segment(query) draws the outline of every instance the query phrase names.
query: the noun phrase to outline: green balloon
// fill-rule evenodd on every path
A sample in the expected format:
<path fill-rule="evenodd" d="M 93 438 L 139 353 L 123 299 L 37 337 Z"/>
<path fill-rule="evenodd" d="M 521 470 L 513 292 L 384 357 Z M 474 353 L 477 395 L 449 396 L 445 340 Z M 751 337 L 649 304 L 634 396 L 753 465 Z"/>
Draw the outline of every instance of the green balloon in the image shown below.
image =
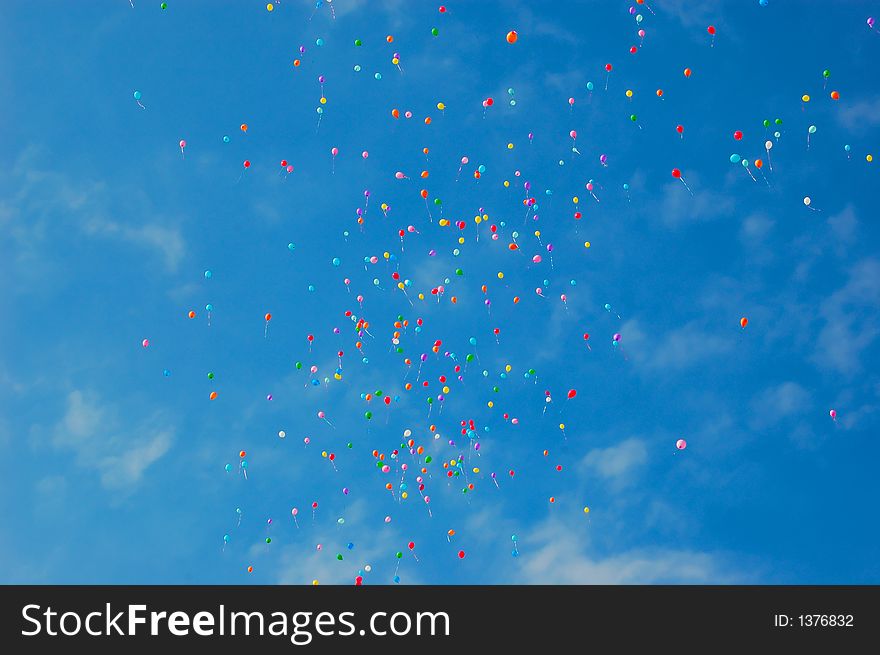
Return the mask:
<path fill-rule="evenodd" d="M 337 560 L 342 561 L 343 559 L 343 555 L 340 553 L 336 555 Z"/>
<path fill-rule="evenodd" d="M 827 79 L 828 78 L 830 78 L 831 74 L 830 70 L 827 69 L 823 71 L 823 77 Z"/>
<path fill-rule="evenodd" d="M 768 128 L 771 124 L 771 123 L 769 119 L 765 119 L 763 122 L 763 126 L 766 128 Z"/>
<path fill-rule="evenodd" d="M 439 31 L 435 26 L 431 31 L 432 35 L 436 37 L 437 36 L 439 35 Z"/>
<path fill-rule="evenodd" d="M 396 554 L 396 558 L 399 559 L 403 558 L 402 557 L 402 552 L 398 551 Z"/>
<path fill-rule="evenodd" d="M 210 379 L 214 379 L 215 375 L 213 372 L 208 372 L 207 376 L 209 380 Z"/>
<path fill-rule="evenodd" d="M 367 420 L 373 419 L 372 418 L 373 414 L 369 411 L 366 411 L 364 415 Z"/>
<path fill-rule="evenodd" d="M 271 538 L 267 537 L 265 540 L 266 543 L 269 544 L 271 543 Z"/>
<path fill-rule="evenodd" d="M 466 361 L 468 362 L 472 362 L 474 359 L 474 355 L 472 354 L 468 354 L 466 357 Z"/>
<path fill-rule="evenodd" d="M 441 199 L 437 198 L 435 198 L 434 201 L 433 201 L 436 206 L 440 206 L 442 203 Z"/>
<path fill-rule="evenodd" d="M 457 276 L 461 276 L 463 275 L 463 271 L 461 268 L 457 268 L 455 271 L 455 272 Z"/>
<path fill-rule="evenodd" d="M 778 125 L 782 125 L 783 122 L 782 119 L 778 118 L 775 119 L 775 124 Z"/>
<path fill-rule="evenodd" d="M 352 449 L 353 445 L 352 442 L 348 442 L 347 444 L 347 448 Z"/>
<path fill-rule="evenodd" d="M 432 462 L 432 457 L 430 456 L 426 456 L 425 461 L 426 464 L 428 464 Z"/>
<path fill-rule="evenodd" d="M 499 387 L 497 386 L 493 386 L 493 391 L 496 393 L 500 392 L 499 391 Z"/>
<path fill-rule="evenodd" d="M 167 9 L 167 3 L 163 2 L 160 4 L 160 8 L 163 10 Z"/>
<path fill-rule="evenodd" d="M 297 370 L 301 370 L 303 366 L 302 362 L 297 362 L 295 363 L 295 367 Z"/>
<path fill-rule="evenodd" d="M 536 373 L 537 372 L 533 369 L 529 369 L 528 372 L 531 375 L 535 375 Z"/>
<path fill-rule="evenodd" d="M 634 114 L 633 113 L 630 117 L 630 119 L 632 122 L 636 122 L 637 120 L 637 116 Z"/>
<path fill-rule="evenodd" d="M 377 390 L 374 395 L 377 397 L 382 397 L 383 393 L 382 390 Z"/>
<path fill-rule="evenodd" d="M 354 45 L 357 46 L 362 46 L 362 41 L 361 39 L 357 39 L 354 41 Z"/>

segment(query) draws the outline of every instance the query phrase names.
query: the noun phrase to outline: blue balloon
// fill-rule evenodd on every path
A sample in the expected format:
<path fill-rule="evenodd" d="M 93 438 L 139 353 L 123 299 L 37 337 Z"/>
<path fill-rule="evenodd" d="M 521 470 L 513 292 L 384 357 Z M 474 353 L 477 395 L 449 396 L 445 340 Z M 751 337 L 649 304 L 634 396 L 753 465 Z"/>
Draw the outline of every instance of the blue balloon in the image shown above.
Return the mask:
<path fill-rule="evenodd" d="M 321 38 L 317 38 L 315 44 L 316 42 L 316 46 L 320 46 L 319 47 L 324 45 L 324 40 Z M 320 6 L 320 3 L 317 3 L 319 4 L 315 6 Z"/>
<path fill-rule="evenodd" d="M 212 278 L 213 274 L 211 270 L 207 270 L 204 272 L 204 276 L 207 280 L 208 279 Z"/>
<path fill-rule="evenodd" d="M 229 136 L 224 135 L 222 138 L 223 142 L 225 143 L 229 143 L 230 141 L 230 140 Z"/>
<path fill-rule="evenodd" d="M 208 303 L 205 307 L 206 311 L 211 312 L 215 309 L 214 308 L 212 304 Z"/>
<path fill-rule="evenodd" d="M 397 575 L 395 575 L 393 579 L 393 581 L 397 584 L 399 584 L 400 580 L 400 577 Z"/>
<path fill-rule="evenodd" d="M 470 337 L 469 339 L 469 343 L 473 346 L 475 346 L 477 345 L 477 341 L 475 337 Z"/>
<path fill-rule="evenodd" d="M 168 369 L 164 369 L 163 372 L 163 376 L 166 377 L 170 377 L 171 373 L 172 372 Z"/>
<path fill-rule="evenodd" d="M 594 89 L 594 84 L 590 81 L 588 81 L 586 85 L 587 90 L 589 91 L 593 91 Z"/>
<path fill-rule="evenodd" d="M 225 543 L 229 543 L 230 541 L 230 537 L 227 533 L 225 536 L 224 534 L 223 540 Z"/>
<path fill-rule="evenodd" d="M 482 165 L 482 164 L 478 166 L 478 170 L 481 174 L 485 172 L 486 170 L 486 169 L 485 165 Z"/>
<path fill-rule="evenodd" d="M 376 72 L 374 76 L 376 80 L 381 80 L 382 78 L 382 77 L 381 73 L 377 72 Z"/>
<path fill-rule="evenodd" d="M 133 96 L 135 100 L 140 100 L 142 96 L 141 92 L 136 90 L 135 92 L 134 90 Z"/>
<path fill-rule="evenodd" d="M 308 286 L 308 290 L 309 292 L 313 292 L 316 290 L 314 285 L 310 285 Z"/>
<path fill-rule="evenodd" d="M 765 7 L 768 6 L 769 2 L 769 0 L 758 0 L 758 2 L 761 7 Z"/>
<path fill-rule="evenodd" d="M 624 183 L 623 185 L 623 189 L 626 191 L 630 190 L 629 189 L 629 187 L 628 183 Z"/>
<path fill-rule="evenodd" d="M 226 464 L 225 466 L 225 470 L 228 474 L 229 473 L 231 472 L 233 467 L 232 466 L 231 464 Z M 240 510 L 238 510 L 239 512 L 240 514 Z"/>
<path fill-rule="evenodd" d="M 340 266 L 341 262 L 341 261 L 338 257 L 334 257 L 332 261 L 332 264 L 337 267 Z"/>
<path fill-rule="evenodd" d="M 851 146 L 848 144 L 844 146 L 844 148 L 846 152 L 850 152 L 851 150 Z"/>
<path fill-rule="evenodd" d="M 296 247 L 296 245 L 292 242 L 288 244 L 288 248 L 291 252 L 295 251 Z"/>
<path fill-rule="evenodd" d="M 729 159 L 731 163 L 735 164 L 739 163 L 741 160 L 741 156 L 735 153 L 731 155 Z"/>

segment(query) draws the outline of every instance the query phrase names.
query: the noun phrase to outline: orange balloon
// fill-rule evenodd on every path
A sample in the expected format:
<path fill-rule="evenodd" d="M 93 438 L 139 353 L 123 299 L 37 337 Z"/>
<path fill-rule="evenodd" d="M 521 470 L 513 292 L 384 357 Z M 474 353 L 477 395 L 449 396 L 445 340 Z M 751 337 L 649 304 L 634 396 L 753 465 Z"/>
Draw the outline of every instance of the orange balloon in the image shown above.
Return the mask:
<path fill-rule="evenodd" d="M 423 154 L 427 155 L 429 153 L 429 149 L 426 147 L 424 148 L 423 149 Z"/>
<path fill-rule="evenodd" d="M 518 38 L 518 36 L 517 32 L 512 30 L 513 31 L 508 32 L 506 36 L 506 39 L 508 43 L 512 44 L 516 42 Z"/>
<path fill-rule="evenodd" d="M 248 125 L 244 123 L 240 126 L 241 131 L 246 133 L 248 129 Z"/>
<path fill-rule="evenodd" d="M 428 194 L 427 190 L 423 189 L 420 193 L 421 197 L 422 197 L 427 200 Z"/>
<path fill-rule="evenodd" d="M 394 39 L 395 38 L 391 35 L 387 35 L 389 36 L 386 36 L 386 40 L 388 43 L 392 43 Z"/>
<path fill-rule="evenodd" d="M 429 172 L 427 170 L 423 170 L 420 174 L 422 178 L 426 178 L 429 176 Z"/>
<path fill-rule="evenodd" d="M 253 566 L 248 566 L 247 569 L 248 573 L 252 573 L 253 571 Z"/>
<path fill-rule="evenodd" d="M 424 122 L 426 125 L 430 125 L 431 123 L 431 119 L 430 117 L 426 117 L 424 120 Z"/>
<path fill-rule="evenodd" d="M 756 159 L 754 163 L 755 163 L 755 166 L 759 169 L 761 169 L 763 165 L 763 161 L 760 159 Z"/>
<path fill-rule="evenodd" d="M 658 97 L 662 97 L 663 95 L 663 90 L 661 89 L 657 89 L 656 94 Z"/>
<path fill-rule="evenodd" d="M 196 317 L 196 315 L 195 311 L 191 311 L 193 310 L 189 311 L 188 316 L 191 320 L 192 319 Z"/>
<path fill-rule="evenodd" d="M 211 392 L 209 397 L 211 401 L 212 400 L 215 400 L 218 394 L 216 393 L 218 392 Z"/>
<path fill-rule="evenodd" d="M 513 300 L 514 304 L 518 304 L 520 300 L 521 299 L 517 296 L 515 296 Z"/>
<path fill-rule="evenodd" d="M 246 451 L 242 450 L 239 454 L 240 458 L 242 458 L 242 459 L 246 457 Z"/>
<path fill-rule="evenodd" d="M 840 96 L 839 92 L 837 91 L 832 91 L 830 95 L 833 100 L 838 100 Z"/>
<path fill-rule="evenodd" d="M 266 313 L 265 315 L 265 319 L 267 322 L 271 320 L 272 316 L 271 313 Z"/>
<path fill-rule="evenodd" d="M 746 317 L 742 317 L 740 321 L 741 327 L 744 328 L 746 327 L 748 323 L 748 319 Z"/>
<path fill-rule="evenodd" d="M 689 78 L 691 76 L 692 72 L 690 68 L 686 68 L 685 67 L 684 72 L 685 77 Z"/>
<path fill-rule="evenodd" d="M 294 59 L 293 65 L 296 67 L 300 66 L 301 62 L 301 60 L 297 59 L 295 61 Z"/>
<path fill-rule="evenodd" d="M 397 119 L 398 119 L 400 114 L 398 109 L 394 108 L 391 113 L 394 118 Z"/>

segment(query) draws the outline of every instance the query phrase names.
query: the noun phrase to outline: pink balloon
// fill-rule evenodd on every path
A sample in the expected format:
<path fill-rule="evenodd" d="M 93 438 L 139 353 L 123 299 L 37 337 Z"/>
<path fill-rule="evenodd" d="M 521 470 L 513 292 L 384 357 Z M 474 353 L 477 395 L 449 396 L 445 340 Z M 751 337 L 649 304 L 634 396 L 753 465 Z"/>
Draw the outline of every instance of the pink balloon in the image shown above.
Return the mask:
<path fill-rule="evenodd" d="M 299 510 L 295 507 L 289 512 L 295 516 L 298 514 L 299 514 Z"/>
<path fill-rule="evenodd" d="M 362 152 L 362 157 L 363 159 L 367 159 L 369 156 L 368 150 L 367 152 L 366 150 Z"/>
<path fill-rule="evenodd" d="M 829 414 L 832 419 L 836 419 L 837 414 L 836 410 L 832 409 L 831 409 L 829 413 Z"/>
<path fill-rule="evenodd" d="M 288 173 L 292 173 L 294 169 L 295 168 L 291 165 L 286 166 L 286 170 Z"/>
<path fill-rule="evenodd" d="M 534 264 L 535 263 L 539 263 L 543 260 L 542 259 L 540 255 L 535 255 L 532 260 Z"/>
<path fill-rule="evenodd" d="M 181 149 L 183 149 L 185 148 L 187 144 L 185 140 L 180 140 L 179 145 Z"/>
<path fill-rule="evenodd" d="M 568 100 L 568 101 L 571 107 L 572 106 L 575 104 L 575 99 L 572 97 L 571 96 Z"/>
<path fill-rule="evenodd" d="M 408 119 L 412 118 L 413 115 L 411 111 L 406 111 L 405 113 L 405 117 Z"/>
<path fill-rule="evenodd" d="M 468 164 L 469 160 L 470 159 L 466 156 L 463 156 L 461 159 L 461 164 L 464 165 Z"/>
<path fill-rule="evenodd" d="M 679 450 L 683 450 L 687 447 L 687 443 L 684 439 L 680 439 L 676 441 L 676 448 Z"/>
<path fill-rule="evenodd" d="M 405 179 L 406 177 L 404 173 L 399 171 L 395 173 L 395 178 L 399 180 Z"/>
<path fill-rule="evenodd" d="M 317 415 L 319 419 L 324 419 L 325 417 L 325 413 L 322 411 L 318 411 Z"/>
<path fill-rule="evenodd" d="M 577 133 L 575 130 L 571 130 L 570 132 L 570 136 L 572 139 L 576 139 L 577 135 Z"/>
<path fill-rule="evenodd" d="M 142 342 L 143 349 L 149 347 L 150 343 L 148 339 L 144 339 Z"/>
<path fill-rule="evenodd" d="M 331 150 L 331 154 L 334 156 L 336 156 L 337 155 L 339 151 L 337 147 L 333 147 Z"/>

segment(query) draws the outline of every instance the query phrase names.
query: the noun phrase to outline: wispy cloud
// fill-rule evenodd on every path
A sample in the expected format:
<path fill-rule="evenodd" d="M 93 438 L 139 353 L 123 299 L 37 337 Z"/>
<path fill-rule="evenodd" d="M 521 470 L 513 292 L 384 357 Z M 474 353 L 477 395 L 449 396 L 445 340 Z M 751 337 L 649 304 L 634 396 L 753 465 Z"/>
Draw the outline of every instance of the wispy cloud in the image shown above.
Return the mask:
<path fill-rule="evenodd" d="M 648 451 L 644 441 L 638 438 L 629 438 L 616 445 L 605 448 L 592 449 L 582 460 L 582 469 L 589 473 L 594 473 L 615 487 L 621 488 L 633 482 L 637 473 L 648 462 Z"/>
<path fill-rule="evenodd" d="M 836 113 L 836 117 L 841 126 L 853 132 L 863 134 L 869 131 L 875 126 L 880 124 L 880 96 L 851 102 L 844 106 Z"/>
<path fill-rule="evenodd" d="M 827 298 L 821 305 L 819 311 L 823 324 L 816 339 L 817 346 L 813 359 L 819 366 L 852 376 L 863 370 L 862 352 L 874 342 L 880 331 L 880 261 L 872 258 L 860 261 L 850 269 L 849 278 L 846 284 Z"/>
<path fill-rule="evenodd" d="M 649 338 L 637 320 L 631 320 L 624 323 L 620 329 L 622 346 L 635 363 L 650 371 L 662 370 L 667 371 L 683 370 L 728 352 L 734 347 L 732 340 L 721 337 L 704 330 L 693 322 L 664 334 L 654 335 Z"/>
<path fill-rule="evenodd" d="M 536 584 L 721 584 L 741 581 L 742 576 L 727 569 L 717 556 L 697 551 L 658 548 L 629 550 L 616 555 L 601 557 L 588 552 L 588 538 L 554 518 L 538 526 L 526 540 L 526 545 L 537 547 L 534 552 L 528 553 L 521 574 L 516 582 Z"/>
<path fill-rule="evenodd" d="M 128 422 L 124 424 L 120 421 L 115 407 L 101 403 L 97 397 L 79 390 L 74 390 L 68 394 L 65 414 L 54 428 L 51 442 L 54 447 L 62 451 L 72 451 L 79 466 L 98 472 L 103 487 L 113 490 L 131 488 L 141 480 L 146 470 L 169 450 L 174 438 L 174 428 L 165 426 L 156 415 L 142 424 Z"/>
<path fill-rule="evenodd" d="M 670 227 L 680 227 L 691 223 L 706 222 L 730 216 L 734 210 L 734 199 L 729 195 L 722 194 L 707 190 L 700 190 L 695 184 L 699 181 L 693 178 L 688 181 L 692 189 L 696 189 L 692 197 L 680 183 L 668 183 L 663 187 L 659 204 L 659 218 Z"/>

